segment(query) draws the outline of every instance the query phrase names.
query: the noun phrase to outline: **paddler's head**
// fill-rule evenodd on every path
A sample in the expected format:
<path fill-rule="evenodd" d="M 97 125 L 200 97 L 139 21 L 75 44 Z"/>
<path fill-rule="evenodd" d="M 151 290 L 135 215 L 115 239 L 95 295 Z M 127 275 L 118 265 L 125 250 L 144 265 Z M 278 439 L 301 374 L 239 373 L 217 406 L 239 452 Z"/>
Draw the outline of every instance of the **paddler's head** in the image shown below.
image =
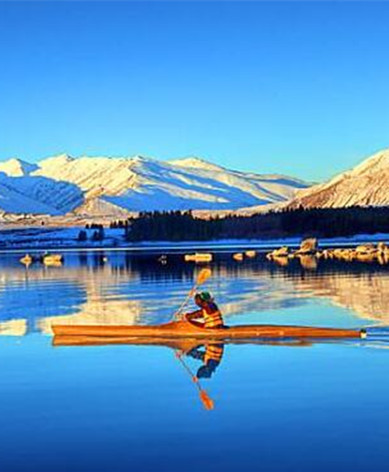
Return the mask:
<path fill-rule="evenodd" d="M 208 292 L 199 292 L 195 294 L 194 300 L 197 306 L 202 307 L 213 301 L 213 299 L 212 295 Z"/>

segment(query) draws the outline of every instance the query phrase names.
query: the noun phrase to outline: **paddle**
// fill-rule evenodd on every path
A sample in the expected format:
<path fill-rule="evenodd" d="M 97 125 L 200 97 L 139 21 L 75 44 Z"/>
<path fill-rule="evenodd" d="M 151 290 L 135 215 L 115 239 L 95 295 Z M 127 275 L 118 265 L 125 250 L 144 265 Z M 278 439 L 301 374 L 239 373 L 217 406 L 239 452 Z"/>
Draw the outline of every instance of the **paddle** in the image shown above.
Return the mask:
<path fill-rule="evenodd" d="M 195 283 L 191 290 L 188 293 L 185 299 L 177 311 L 175 313 L 173 318 L 178 319 L 182 318 L 182 312 L 185 307 L 200 285 L 204 284 L 211 276 L 212 274 L 211 270 L 209 268 L 205 268 L 200 271 L 198 275 Z"/>
<path fill-rule="evenodd" d="M 189 367 L 182 358 L 180 353 L 176 348 L 175 353 L 177 358 L 181 364 L 191 377 L 193 381 L 197 387 L 199 391 L 200 400 L 202 401 L 203 405 L 206 410 L 212 410 L 214 407 L 214 403 L 207 393 L 202 387 L 197 376 L 195 376 Z M 182 318 L 182 312 L 185 307 L 190 299 L 194 294 L 199 286 L 203 284 L 211 277 L 212 273 L 210 269 L 204 268 L 199 273 L 197 277 L 194 285 L 188 293 L 186 298 L 174 315 L 176 319 Z"/>

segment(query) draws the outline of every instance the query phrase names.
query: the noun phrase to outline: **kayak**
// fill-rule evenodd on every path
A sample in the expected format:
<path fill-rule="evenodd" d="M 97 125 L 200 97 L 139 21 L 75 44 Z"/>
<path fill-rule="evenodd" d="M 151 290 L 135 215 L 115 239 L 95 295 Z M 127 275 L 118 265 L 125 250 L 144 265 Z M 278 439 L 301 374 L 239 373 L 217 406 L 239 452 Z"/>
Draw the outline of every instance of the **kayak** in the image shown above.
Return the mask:
<path fill-rule="evenodd" d="M 347 329 L 301 326 L 263 325 L 239 325 L 213 329 L 204 329 L 184 320 L 155 326 L 138 325 L 134 326 L 120 325 L 52 325 L 52 329 L 55 336 L 82 336 L 115 338 L 119 337 L 136 338 L 153 338 L 174 339 L 191 338 L 201 340 L 221 340 L 219 341 L 258 339 L 286 339 L 290 338 L 329 339 L 341 338 L 358 339 L 365 337 L 365 331 L 358 329 Z"/>

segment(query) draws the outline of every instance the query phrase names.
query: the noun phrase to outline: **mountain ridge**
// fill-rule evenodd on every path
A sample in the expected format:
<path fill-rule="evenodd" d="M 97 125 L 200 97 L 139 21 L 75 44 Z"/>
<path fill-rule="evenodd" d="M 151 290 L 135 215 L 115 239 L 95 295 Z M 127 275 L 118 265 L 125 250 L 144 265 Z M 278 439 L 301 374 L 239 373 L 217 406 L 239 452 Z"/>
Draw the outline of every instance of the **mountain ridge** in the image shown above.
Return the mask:
<path fill-rule="evenodd" d="M 66 154 L 61 154 L 38 161 L 35 165 L 25 161 L 14 159 L 0 163 L 1 184 L 30 200 L 24 212 L 22 200 L 12 209 L 12 198 L 4 209 L 2 205 L 2 198 L 7 191 L 0 189 L 0 211 L 8 213 L 45 214 L 53 216 L 90 211 L 92 216 L 100 212 L 106 216 L 112 211 L 112 215 L 125 214 L 131 212 L 158 210 L 235 210 L 256 205 L 265 205 L 284 202 L 290 199 L 296 190 L 308 186 L 305 182 L 299 179 L 277 174 L 270 175 L 241 172 L 227 169 L 197 157 L 190 157 L 166 161 L 161 161 L 143 156 L 123 157 L 99 157 L 81 156 L 76 158 Z M 37 204 L 35 209 L 33 204 L 34 198 Z"/>
<path fill-rule="evenodd" d="M 308 208 L 340 208 L 354 206 L 384 206 L 389 205 L 389 148 L 386 148 L 366 158 L 353 168 L 339 174 L 325 182 L 317 184 L 308 188 L 296 191 L 295 197 L 287 204 L 287 208 L 295 208 L 299 207 Z"/>

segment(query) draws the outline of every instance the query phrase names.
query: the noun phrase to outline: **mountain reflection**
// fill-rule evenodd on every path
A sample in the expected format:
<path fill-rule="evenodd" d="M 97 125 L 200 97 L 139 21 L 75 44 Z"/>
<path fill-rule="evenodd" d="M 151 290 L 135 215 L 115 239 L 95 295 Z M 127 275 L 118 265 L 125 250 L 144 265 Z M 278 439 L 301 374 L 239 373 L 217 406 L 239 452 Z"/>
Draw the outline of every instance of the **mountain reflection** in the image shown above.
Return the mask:
<path fill-rule="evenodd" d="M 50 327 L 53 322 L 72 324 L 156 324 L 168 321 L 191 286 L 199 267 L 182 262 L 182 255 L 170 253 L 167 265 L 162 265 L 157 261 L 158 255 L 133 254 L 120 252 L 108 253 L 85 253 L 66 255 L 64 267 L 46 268 L 35 264 L 27 270 L 19 264 L 17 255 L 2 255 L 0 263 L 0 334 L 20 336 L 33 331 L 51 332 Z M 389 323 L 389 272 L 383 265 L 321 261 L 317 264 L 310 261 L 292 261 L 284 266 L 266 261 L 263 256 L 240 263 L 231 260 L 231 254 L 219 254 L 212 266 L 213 276 L 207 284 L 207 289 L 213 292 L 228 322 L 237 323 L 240 315 L 267 313 L 301 307 L 314 299 L 325 299 L 334 305 L 351 310 L 355 316 L 381 323 Z"/>

